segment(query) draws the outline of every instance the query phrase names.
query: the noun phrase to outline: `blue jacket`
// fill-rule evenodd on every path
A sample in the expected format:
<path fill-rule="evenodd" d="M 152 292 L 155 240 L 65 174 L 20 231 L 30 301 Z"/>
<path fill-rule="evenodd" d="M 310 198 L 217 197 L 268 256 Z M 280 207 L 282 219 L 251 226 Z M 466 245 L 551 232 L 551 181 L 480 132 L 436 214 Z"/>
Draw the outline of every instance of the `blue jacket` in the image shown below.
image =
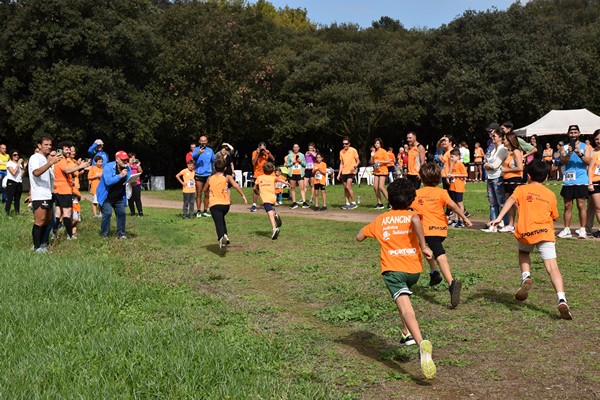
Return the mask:
<path fill-rule="evenodd" d="M 103 151 L 97 151 L 97 146 L 99 146 L 95 143 L 93 143 L 88 150 L 88 154 L 89 154 L 91 158 L 91 162 L 93 166 L 96 164 L 94 160 L 96 156 L 101 156 L 103 159 L 103 166 L 105 166 L 109 161 L 107 153 Z"/>
<path fill-rule="evenodd" d="M 105 202 L 108 196 L 108 191 L 110 186 L 117 184 L 122 179 L 116 171 L 116 161 L 114 161 L 103 165 L 103 173 L 98 186 L 96 190 L 97 199 L 100 206 Z M 127 166 L 127 170 L 126 181 L 130 178 L 131 174 L 131 170 L 129 166 Z M 122 199 L 126 202 L 126 196 Z"/>
<path fill-rule="evenodd" d="M 203 153 L 200 153 L 200 147 L 196 147 L 193 152 L 192 157 L 195 163 L 195 174 L 202 176 L 209 176 L 213 173 L 212 168 L 214 164 L 214 154 L 213 150 L 209 147 L 205 147 Z"/>

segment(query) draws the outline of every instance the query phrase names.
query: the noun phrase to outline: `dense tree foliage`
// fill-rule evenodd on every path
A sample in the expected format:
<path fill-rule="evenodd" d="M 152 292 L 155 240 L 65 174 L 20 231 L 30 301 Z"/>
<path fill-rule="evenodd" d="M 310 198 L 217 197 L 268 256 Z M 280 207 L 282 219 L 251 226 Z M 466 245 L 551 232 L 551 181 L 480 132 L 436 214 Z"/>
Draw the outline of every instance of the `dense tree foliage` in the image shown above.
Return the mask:
<path fill-rule="evenodd" d="M 171 176 L 181 165 L 182 156 L 201 131 L 208 135 L 213 145 L 227 140 L 246 153 L 260 140 L 265 140 L 282 155 L 292 142 L 315 141 L 320 148 L 337 153 L 342 136 L 348 136 L 363 152 L 376 136 L 397 147 L 408 130 L 416 130 L 424 143 L 433 143 L 441 133 L 451 133 L 461 139 L 481 138 L 482 129 L 492 120 L 511 119 L 517 126 L 529 123 L 552 109 L 584 108 L 600 112 L 600 0 L 533 0 L 523 4 L 517 2 L 505 11 L 467 12 L 447 25 L 431 30 L 406 30 L 400 19 L 383 16 L 366 29 L 350 24 L 317 26 L 307 19 L 306 9 L 277 9 L 266 0 L 249 3 L 242 0 L 177 1 L 155 0 L 0 0 L 0 136 L 2 141 L 26 151 L 42 133 L 87 147 L 96 137 L 106 140 L 109 151 L 123 146 L 151 162 L 153 172 Z"/>

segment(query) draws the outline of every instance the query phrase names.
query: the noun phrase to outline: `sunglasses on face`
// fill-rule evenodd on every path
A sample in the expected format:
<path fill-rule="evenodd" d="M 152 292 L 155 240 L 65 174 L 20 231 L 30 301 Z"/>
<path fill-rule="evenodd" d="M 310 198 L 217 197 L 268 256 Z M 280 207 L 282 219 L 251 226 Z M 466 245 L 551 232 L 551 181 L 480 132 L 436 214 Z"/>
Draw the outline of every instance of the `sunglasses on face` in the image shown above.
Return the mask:
<path fill-rule="evenodd" d="M 16 153 L 11 155 L 14 156 L 12 157 L 18 156 L 20 155 Z"/>
<path fill-rule="evenodd" d="M 349 143 L 341 143 L 344 145 L 349 145 Z"/>

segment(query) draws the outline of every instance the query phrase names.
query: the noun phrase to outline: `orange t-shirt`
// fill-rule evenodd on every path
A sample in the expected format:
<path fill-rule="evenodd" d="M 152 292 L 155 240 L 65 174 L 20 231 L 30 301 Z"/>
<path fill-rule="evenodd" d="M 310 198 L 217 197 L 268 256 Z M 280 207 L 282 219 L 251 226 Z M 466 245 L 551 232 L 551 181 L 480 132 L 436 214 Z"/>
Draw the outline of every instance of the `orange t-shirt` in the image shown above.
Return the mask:
<path fill-rule="evenodd" d="M 181 179 L 184 181 L 184 185 L 182 185 L 182 193 L 196 193 L 195 178 L 194 180 L 195 175 L 195 171 L 193 170 L 189 170 L 189 168 L 184 168 L 186 169 L 181 170 L 178 175 L 181 175 Z"/>
<path fill-rule="evenodd" d="M 285 186 L 286 185 L 282 182 L 276 180 L 275 185 L 275 194 L 278 194 L 283 193 L 283 189 Z M 276 178 L 282 180 L 286 180 L 285 176 L 284 175 L 280 175 L 280 176 L 275 175 Z"/>
<path fill-rule="evenodd" d="M 509 168 L 514 168 L 516 167 L 516 163 L 514 161 L 514 153 L 511 151 L 505 160 L 504 165 L 502 166 Z M 509 172 L 503 173 L 503 177 L 504 179 L 508 179 L 518 177 L 522 177 L 522 171 L 520 172 Z"/>
<path fill-rule="evenodd" d="M 315 163 L 313 167 L 313 172 L 314 182 L 315 184 L 326 185 L 327 171 L 327 167 L 326 163 L 322 161 L 323 162 L 317 163 Z"/>
<path fill-rule="evenodd" d="M 407 174 L 410 175 L 419 175 L 420 166 L 419 155 L 419 151 L 418 146 L 414 146 L 409 149 L 408 154 Z"/>
<path fill-rule="evenodd" d="M 348 147 L 348 149 L 344 149 L 340 151 L 341 170 L 341 174 L 352 174 L 357 171 L 352 169 L 358 162 L 358 153 L 356 149 L 352 147 Z"/>
<path fill-rule="evenodd" d="M 380 148 L 375 151 L 373 158 L 374 164 L 374 175 L 383 175 L 388 176 L 388 168 L 389 156 L 387 150 Z M 376 165 L 379 165 L 376 169 Z"/>
<path fill-rule="evenodd" d="M 393 152 L 391 151 L 386 152 L 388 153 L 389 163 L 390 161 L 389 167 L 393 167 L 396 161 L 396 158 Z"/>
<path fill-rule="evenodd" d="M 591 177 L 593 182 L 595 183 L 600 182 L 600 151 L 594 151 L 596 152 L 592 152 L 590 165 L 591 163 L 592 167 L 592 173 Z"/>
<path fill-rule="evenodd" d="M 482 148 L 480 147 L 478 147 L 474 149 L 474 162 L 483 162 L 483 157 L 484 159 L 485 154 Z"/>
<path fill-rule="evenodd" d="M 553 221 L 559 217 L 557 206 L 557 199 L 553 192 L 541 184 L 526 184 L 516 187 L 514 192 L 511 196 L 516 201 L 518 213 L 518 219 L 514 234 L 518 241 L 525 244 L 534 244 L 544 241 L 555 242 L 554 225 Z"/>
<path fill-rule="evenodd" d="M 71 175 L 64 172 L 65 169 L 70 168 L 68 159 L 64 158 L 54 165 L 54 173 L 55 177 L 54 186 L 54 193 L 64 195 L 71 195 L 72 193 L 73 183 Z"/>
<path fill-rule="evenodd" d="M 92 194 L 96 194 L 96 190 L 100 182 L 100 177 L 96 178 L 88 178 L 90 183 L 90 193 Z M 96 166 L 92 166 L 89 171 L 88 173 L 88 177 L 93 177 L 93 176 L 98 174 L 102 174 L 104 168 Z"/>
<path fill-rule="evenodd" d="M 253 170 L 253 175 L 255 178 L 259 176 L 264 174 L 263 169 L 264 164 L 269 160 L 269 153 L 266 151 L 259 155 L 256 163 Z M 254 159 L 257 155 L 257 150 L 253 151 L 251 160 L 255 160 Z"/>
<path fill-rule="evenodd" d="M 230 191 L 229 193 L 227 178 L 222 174 L 217 173 L 209 177 L 208 181 L 209 187 L 209 207 L 216 205 L 231 205 L 230 196 Z"/>
<path fill-rule="evenodd" d="M 455 178 L 451 178 L 450 183 L 449 190 L 459 193 L 464 193 L 466 189 L 465 184 L 466 177 L 457 177 Z M 467 175 L 466 167 L 463 163 L 459 161 L 453 165 L 452 170 L 452 174 L 459 175 Z"/>
<path fill-rule="evenodd" d="M 443 160 L 444 166 L 441 172 L 442 172 L 442 177 L 443 177 L 447 176 L 450 172 L 450 151 L 452 150 L 449 150 L 445 152 L 443 156 Z"/>
<path fill-rule="evenodd" d="M 424 236 L 436 236 L 447 237 L 448 231 L 448 222 L 445 214 L 444 209 L 451 199 L 447 191 L 438 187 L 431 187 L 427 186 L 417 190 L 415 199 L 410 207 L 419 214 L 423 222 Z"/>
<path fill-rule="evenodd" d="M 373 221 L 363 228 L 363 234 L 367 237 L 371 237 L 377 239 L 381 246 L 380 253 L 380 258 L 381 272 L 391 271 L 411 273 L 419 273 L 422 271 L 421 252 L 417 236 L 412 227 L 412 216 L 417 215 L 414 211 L 404 210 L 391 210 L 380 215 Z"/>
<path fill-rule="evenodd" d="M 255 182 L 255 185 L 258 185 L 259 189 L 260 196 L 263 203 L 275 204 L 276 200 L 275 189 L 277 177 L 273 174 L 266 175 L 264 174 L 258 177 Z"/>

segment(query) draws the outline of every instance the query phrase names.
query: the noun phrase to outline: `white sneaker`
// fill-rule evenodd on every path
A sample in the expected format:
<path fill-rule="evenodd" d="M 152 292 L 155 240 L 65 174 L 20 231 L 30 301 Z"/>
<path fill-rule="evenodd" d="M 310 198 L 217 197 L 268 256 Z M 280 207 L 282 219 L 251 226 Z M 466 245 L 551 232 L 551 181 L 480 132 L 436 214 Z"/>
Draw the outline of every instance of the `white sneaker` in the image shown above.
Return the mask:
<path fill-rule="evenodd" d="M 498 225 L 499 228 L 504 228 L 505 225 L 503 221 L 500 221 L 500 223 Z"/>
<path fill-rule="evenodd" d="M 506 226 L 498 230 L 498 232 L 506 233 L 510 233 L 514 232 L 514 227 L 510 225 L 506 225 Z"/>
<path fill-rule="evenodd" d="M 572 236 L 571 231 L 569 227 L 565 227 L 561 232 L 559 232 L 557 236 L 560 238 L 572 238 Z"/>
<path fill-rule="evenodd" d="M 432 358 L 432 343 L 428 340 L 424 340 L 419 344 L 420 350 L 420 360 L 422 371 L 426 379 L 434 379 L 436 375 L 436 366 Z"/>
<path fill-rule="evenodd" d="M 490 227 L 483 229 L 479 229 L 483 232 L 490 233 L 496 233 L 497 231 L 497 227 L 495 226 L 489 226 Z"/>
<path fill-rule="evenodd" d="M 586 239 L 587 235 L 586 229 L 582 227 L 582 228 L 577 229 L 575 232 L 578 236 L 579 239 Z"/>

